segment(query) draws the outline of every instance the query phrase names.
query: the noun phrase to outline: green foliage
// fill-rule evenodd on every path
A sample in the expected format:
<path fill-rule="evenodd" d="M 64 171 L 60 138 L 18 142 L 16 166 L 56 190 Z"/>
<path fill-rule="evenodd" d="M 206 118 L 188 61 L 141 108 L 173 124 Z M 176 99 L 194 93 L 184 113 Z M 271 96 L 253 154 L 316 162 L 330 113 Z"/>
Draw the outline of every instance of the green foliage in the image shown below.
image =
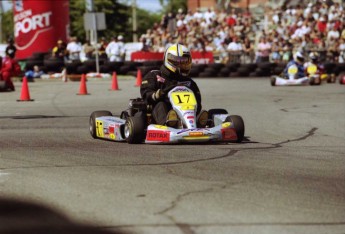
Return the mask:
<path fill-rule="evenodd" d="M 1 43 L 7 43 L 7 39 L 10 37 L 14 38 L 14 22 L 13 11 L 11 10 L 12 11 L 8 11 L 2 14 L 2 23 L 1 28 L 2 26 L 2 42 L 0 42 Z"/>
<path fill-rule="evenodd" d="M 112 36 L 123 35 L 126 41 L 132 41 L 133 36 L 132 17 L 132 6 L 119 3 L 119 0 L 95 0 L 94 3 L 96 12 L 105 12 L 107 30 L 98 31 L 98 37 L 104 37 L 109 40 Z M 85 4 L 84 0 L 74 0 L 70 2 L 70 14 L 71 36 L 76 36 L 82 40 L 84 40 L 86 36 L 86 33 L 84 29 L 83 16 L 80 12 L 85 12 Z M 155 22 L 160 22 L 161 14 L 155 13 L 151 13 L 147 11 L 141 9 L 137 9 L 137 28 L 138 38 L 144 33 L 146 33 L 146 30 L 152 27 Z"/>
<path fill-rule="evenodd" d="M 186 13 L 187 11 L 187 0 L 159 0 L 163 8 L 163 12 L 167 14 L 167 13 L 171 12 L 176 14 L 180 8 Z"/>
<path fill-rule="evenodd" d="M 138 9 L 137 12 L 137 29 L 138 37 L 139 39 L 141 35 L 146 33 L 147 29 L 149 29 L 153 27 L 154 23 L 160 23 L 162 15 L 158 13 L 151 13 L 147 11 L 140 9 Z"/>
<path fill-rule="evenodd" d="M 98 36 L 101 37 L 111 38 L 111 37 L 124 32 L 128 29 L 128 7 L 122 4 L 117 3 L 117 0 L 98 0 L 94 2 L 95 12 L 101 12 L 105 13 L 106 22 L 107 30 L 98 31 Z M 77 36 L 80 40 L 85 40 L 86 34 L 87 33 L 84 29 L 84 22 L 83 15 L 86 10 L 85 4 L 85 0 L 74 0 L 70 2 L 70 26 L 71 36 Z"/>

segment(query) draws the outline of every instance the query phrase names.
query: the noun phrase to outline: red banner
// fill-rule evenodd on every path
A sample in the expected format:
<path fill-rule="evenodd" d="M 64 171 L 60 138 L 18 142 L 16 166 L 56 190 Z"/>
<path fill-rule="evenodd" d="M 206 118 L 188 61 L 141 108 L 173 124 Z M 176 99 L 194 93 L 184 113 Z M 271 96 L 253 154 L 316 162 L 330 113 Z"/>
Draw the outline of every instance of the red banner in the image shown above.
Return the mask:
<path fill-rule="evenodd" d="M 133 52 L 131 55 L 131 61 L 141 62 L 145 61 L 162 60 L 164 56 L 164 53 L 154 52 L 150 52 L 136 51 L 138 52 Z M 209 64 L 214 63 L 213 53 L 211 52 L 205 52 L 195 51 L 191 51 L 192 59 L 193 59 L 193 63 L 198 64 Z"/>
<path fill-rule="evenodd" d="M 17 49 L 16 58 L 20 59 L 24 59 L 31 56 L 35 52 L 47 52 L 54 47 L 59 39 L 66 41 L 68 35 L 69 21 L 69 0 L 50 1 L 34 0 L 13 0 L 15 39 Z"/>

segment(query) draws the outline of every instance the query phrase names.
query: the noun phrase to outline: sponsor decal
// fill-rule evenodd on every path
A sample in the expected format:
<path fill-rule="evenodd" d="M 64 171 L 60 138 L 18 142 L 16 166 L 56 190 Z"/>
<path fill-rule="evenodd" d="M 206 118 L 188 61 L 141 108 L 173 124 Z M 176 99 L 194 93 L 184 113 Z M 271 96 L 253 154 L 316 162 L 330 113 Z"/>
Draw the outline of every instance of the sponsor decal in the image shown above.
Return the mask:
<path fill-rule="evenodd" d="M 194 121 L 193 120 L 189 120 L 189 123 L 193 124 Z"/>
<path fill-rule="evenodd" d="M 194 112 L 192 111 L 187 111 L 183 113 L 183 116 L 188 115 L 194 115 Z"/>
<path fill-rule="evenodd" d="M 189 135 L 190 136 L 198 137 L 199 136 L 203 136 L 204 135 L 203 132 L 190 132 Z"/>
<path fill-rule="evenodd" d="M 185 118 L 190 119 L 194 119 L 194 116 L 188 116 Z"/>
<path fill-rule="evenodd" d="M 31 10 L 27 10 L 18 15 L 15 16 L 15 34 L 16 38 L 18 36 L 20 32 L 26 34 L 24 33 L 29 33 L 30 31 L 34 31 L 38 29 L 41 29 L 46 28 L 51 26 L 51 19 L 52 12 L 45 12 L 41 14 L 31 15 L 32 14 Z M 21 21 L 19 20 L 24 19 Z"/>
<path fill-rule="evenodd" d="M 197 128 L 193 129 L 183 129 L 175 134 L 181 134 L 187 132 L 203 132 L 207 131 L 209 132 L 210 130 L 206 128 Z"/>
<path fill-rule="evenodd" d="M 158 82 L 165 83 L 165 78 L 162 77 L 158 75 L 156 77 Z"/>
<path fill-rule="evenodd" d="M 222 139 L 225 140 L 237 140 L 237 135 L 235 131 L 235 129 L 231 128 L 225 128 L 227 129 L 223 129 L 221 130 L 222 134 Z"/>
<path fill-rule="evenodd" d="M 163 125 L 154 125 L 155 128 L 160 129 L 168 129 L 168 127 Z"/>
<path fill-rule="evenodd" d="M 182 86 L 178 86 L 172 90 L 175 92 L 180 92 L 178 91 L 186 92 L 190 93 L 190 89 L 189 91 L 186 87 Z"/>
<path fill-rule="evenodd" d="M 182 82 L 178 82 L 179 85 L 181 85 L 189 87 L 191 86 L 191 82 L 189 81 L 186 81 Z"/>
<path fill-rule="evenodd" d="M 155 141 L 168 142 L 170 139 L 170 131 L 166 131 L 152 130 L 148 130 L 147 133 L 146 140 L 149 141 Z"/>
<path fill-rule="evenodd" d="M 231 126 L 231 123 L 230 122 L 226 122 L 222 124 L 222 128 L 227 128 Z"/>
<path fill-rule="evenodd" d="M 99 120 L 96 120 L 96 135 L 99 137 L 104 137 L 103 125 L 103 121 Z"/>
<path fill-rule="evenodd" d="M 108 132 L 111 134 L 113 134 L 115 130 L 114 126 L 109 126 L 108 128 Z"/>

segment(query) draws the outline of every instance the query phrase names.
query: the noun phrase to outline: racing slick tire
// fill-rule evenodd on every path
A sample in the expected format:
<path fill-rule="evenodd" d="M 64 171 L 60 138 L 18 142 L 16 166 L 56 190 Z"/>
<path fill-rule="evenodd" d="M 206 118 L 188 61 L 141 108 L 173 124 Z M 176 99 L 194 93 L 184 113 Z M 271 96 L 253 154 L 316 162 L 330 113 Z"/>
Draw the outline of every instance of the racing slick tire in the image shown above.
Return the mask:
<path fill-rule="evenodd" d="M 224 122 L 229 122 L 233 123 L 235 128 L 238 139 L 235 141 L 238 143 L 242 142 L 244 137 L 245 129 L 244 121 L 243 120 L 241 116 L 235 115 L 231 115 L 227 117 Z"/>
<path fill-rule="evenodd" d="M 96 126 L 96 119 L 97 117 L 106 116 L 112 116 L 112 113 L 110 111 L 102 110 L 100 111 L 95 111 L 91 114 L 89 122 L 90 133 L 93 138 L 96 139 L 98 138 L 96 132 L 97 131 Z"/>
<path fill-rule="evenodd" d="M 271 77 L 270 82 L 271 82 L 271 86 L 275 86 L 276 80 L 276 78 L 275 77 Z"/>
<path fill-rule="evenodd" d="M 321 78 L 310 77 L 309 84 L 312 85 L 320 85 L 321 83 Z"/>
<path fill-rule="evenodd" d="M 7 89 L 7 86 L 5 81 L 1 80 L 0 81 L 0 91 L 3 91 Z"/>
<path fill-rule="evenodd" d="M 124 135 L 127 142 L 127 143 L 132 144 L 139 144 L 143 142 L 145 138 L 145 120 L 139 115 L 134 115 L 136 116 L 131 116 L 126 119 L 126 121 L 124 129 Z"/>

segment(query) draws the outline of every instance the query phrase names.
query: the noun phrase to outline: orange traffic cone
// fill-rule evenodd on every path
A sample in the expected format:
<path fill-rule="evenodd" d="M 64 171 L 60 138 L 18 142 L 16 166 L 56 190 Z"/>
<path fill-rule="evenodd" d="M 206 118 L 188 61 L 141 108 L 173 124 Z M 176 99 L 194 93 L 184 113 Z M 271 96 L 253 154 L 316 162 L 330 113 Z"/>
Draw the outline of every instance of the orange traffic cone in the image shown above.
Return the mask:
<path fill-rule="evenodd" d="M 139 68 L 137 72 L 136 85 L 134 86 L 140 87 L 142 82 L 142 76 L 141 71 Z"/>
<path fill-rule="evenodd" d="M 117 78 L 117 76 L 116 72 L 113 72 L 112 79 L 112 83 L 111 90 L 119 90 Z"/>
<path fill-rule="evenodd" d="M 16 101 L 34 101 L 34 100 L 30 98 L 28 83 L 27 78 L 26 76 L 23 77 L 22 86 L 21 95 L 19 100 Z"/>
<path fill-rule="evenodd" d="M 82 74 L 80 84 L 80 90 L 78 94 L 76 95 L 88 95 L 87 91 L 86 82 L 86 75 L 84 74 Z"/>

